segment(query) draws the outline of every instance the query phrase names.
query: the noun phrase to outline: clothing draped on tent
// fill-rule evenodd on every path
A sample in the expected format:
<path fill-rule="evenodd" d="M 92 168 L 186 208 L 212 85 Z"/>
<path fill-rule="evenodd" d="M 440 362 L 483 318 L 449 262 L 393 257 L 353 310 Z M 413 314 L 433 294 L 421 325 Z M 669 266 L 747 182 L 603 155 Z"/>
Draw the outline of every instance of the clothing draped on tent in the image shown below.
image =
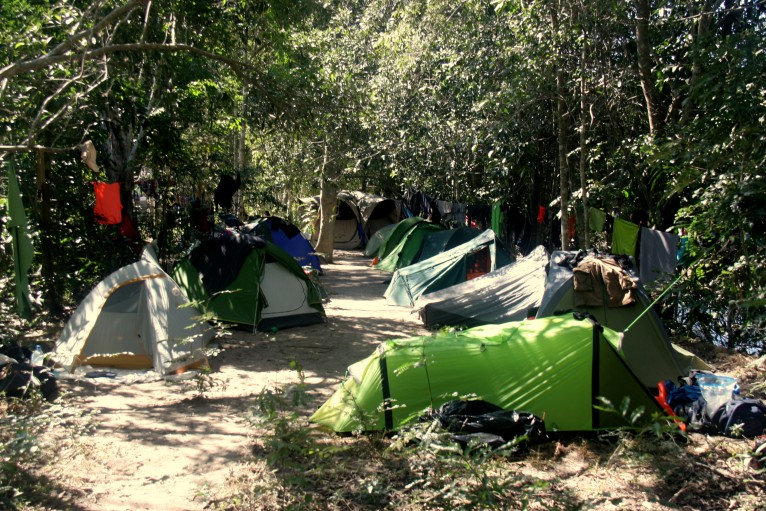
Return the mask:
<path fill-rule="evenodd" d="M 632 304 L 636 302 L 634 291 L 637 285 L 622 269 L 614 260 L 587 256 L 573 269 L 574 283 L 574 302 L 576 307 L 596 307 L 601 306 L 605 303 L 610 307 L 620 307 Z"/>

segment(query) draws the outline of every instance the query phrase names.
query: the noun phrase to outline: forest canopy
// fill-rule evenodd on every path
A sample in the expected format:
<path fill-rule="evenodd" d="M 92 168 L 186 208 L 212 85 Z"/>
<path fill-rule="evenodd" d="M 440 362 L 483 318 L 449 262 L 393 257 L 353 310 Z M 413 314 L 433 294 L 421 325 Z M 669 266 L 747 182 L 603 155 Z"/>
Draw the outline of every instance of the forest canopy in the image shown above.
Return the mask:
<path fill-rule="evenodd" d="M 586 229 L 589 207 L 659 230 L 686 234 L 687 263 L 678 282 L 660 306 L 672 333 L 750 352 L 763 352 L 766 297 L 766 46 L 766 3 L 759 0 L 707 0 L 703 2 L 524 0 L 408 0 L 237 0 L 156 2 L 152 0 L 51 1 L 5 0 L 0 5 L 0 155 L 5 199 L 8 174 L 18 178 L 35 248 L 30 275 L 33 313 L 25 322 L 64 315 L 106 274 L 134 258 L 142 241 L 156 239 L 168 265 L 194 241 L 193 208 L 210 206 L 221 175 L 239 176 L 241 183 L 232 211 L 241 218 L 267 210 L 300 224 L 299 198 L 359 189 L 398 199 L 412 188 L 444 200 L 474 204 L 502 203 L 535 227 L 534 239 L 550 249 L 603 248 L 604 239 Z M 94 216 L 93 182 L 118 183 L 124 213 L 136 230 L 135 237 L 116 225 L 101 225 Z M 16 315 L 10 230 L 5 229 L 2 262 L 3 312 Z M 547 207 L 560 223 L 535 223 L 540 206 Z M 83 162 L 83 147 L 96 160 L 92 168 Z M 568 218 L 575 218 L 576 236 L 567 235 Z"/>

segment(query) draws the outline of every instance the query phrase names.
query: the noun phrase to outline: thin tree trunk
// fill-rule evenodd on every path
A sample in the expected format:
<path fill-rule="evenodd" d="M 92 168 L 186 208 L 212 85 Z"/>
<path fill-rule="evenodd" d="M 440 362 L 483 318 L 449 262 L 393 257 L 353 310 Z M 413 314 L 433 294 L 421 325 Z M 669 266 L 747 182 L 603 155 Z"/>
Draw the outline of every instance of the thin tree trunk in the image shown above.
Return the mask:
<path fill-rule="evenodd" d="M 636 0 L 636 34 L 638 70 L 646 105 L 650 132 L 650 136 L 654 138 L 662 129 L 662 116 L 660 112 L 659 95 L 654 83 L 654 77 L 652 71 L 652 60 L 651 55 L 652 47 L 649 30 L 650 7 L 648 0 Z"/>
<path fill-rule="evenodd" d="M 563 67 L 561 62 L 560 49 L 558 42 L 559 22 L 557 14 L 554 9 L 551 14 L 553 34 L 556 48 L 556 93 L 557 97 L 556 112 L 556 117 L 558 148 L 558 159 L 559 173 L 561 218 L 561 250 L 569 250 L 568 215 L 569 190 L 568 167 L 567 163 L 566 128 L 564 122 L 566 115 L 566 106 L 564 96 L 565 84 Z"/>
<path fill-rule="evenodd" d="M 586 249 L 590 249 L 589 230 L 589 211 L 587 183 L 586 175 L 587 153 L 588 108 L 586 94 L 586 66 L 587 50 L 585 44 L 586 38 L 584 33 L 583 42 L 581 50 L 580 83 L 580 134 L 579 146 L 580 150 L 579 167 L 580 181 L 583 210 L 582 222 L 583 242 Z"/>
<path fill-rule="evenodd" d="M 319 234 L 316 247 L 316 252 L 328 263 L 333 263 L 334 235 L 334 219 L 337 200 L 337 174 L 334 166 L 329 160 L 327 139 L 325 139 L 323 151 L 324 151 L 321 173 L 320 208 L 320 221 Z"/>
<path fill-rule="evenodd" d="M 702 69 L 700 58 L 696 53 L 694 47 L 698 45 L 707 37 L 712 19 L 713 13 L 721 4 L 723 0 L 716 0 L 715 2 L 708 0 L 703 6 L 695 27 L 690 31 L 692 39 L 693 50 L 691 54 L 693 63 L 692 68 L 692 73 L 689 79 L 688 96 L 683 104 L 683 108 L 680 122 L 683 126 L 688 122 L 694 109 L 693 93 L 697 85 Z"/>
<path fill-rule="evenodd" d="M 50 154 L 38 149 L 36 153 L 37 183 L 37 195 L 40 211 L 41 272 L 45 286 L 44 294 L 47 307 L 50 313 L 58 315 L 64 311 L 59 287 L 60 279 L 56 274 L 54 262 L 55 252 L 51 238 L 54 231 L 51 224 L 51 205 L 50 188 L 47 178 L 51 164 Z"/>

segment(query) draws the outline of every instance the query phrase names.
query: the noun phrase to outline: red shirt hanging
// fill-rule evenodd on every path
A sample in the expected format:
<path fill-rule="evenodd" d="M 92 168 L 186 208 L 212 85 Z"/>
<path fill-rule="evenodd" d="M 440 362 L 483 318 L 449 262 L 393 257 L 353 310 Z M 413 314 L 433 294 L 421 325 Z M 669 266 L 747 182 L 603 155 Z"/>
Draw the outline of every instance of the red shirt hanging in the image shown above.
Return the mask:
<path fill-rule="evenodd" d="M 115 183 L 93 182 L 95 197 L 94 215 L 96 220 L 103 225 L 120 224 L 122 220 L 122 209 L 120 197 L 120 183 Z"/>

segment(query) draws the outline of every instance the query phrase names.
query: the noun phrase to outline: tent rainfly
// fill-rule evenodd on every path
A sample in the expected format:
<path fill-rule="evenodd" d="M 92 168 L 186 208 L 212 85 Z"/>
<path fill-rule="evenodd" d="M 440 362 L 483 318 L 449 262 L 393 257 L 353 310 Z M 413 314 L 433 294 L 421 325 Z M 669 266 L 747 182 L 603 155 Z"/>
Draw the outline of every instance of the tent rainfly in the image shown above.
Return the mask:
<path fill-rule="evenodd" d="M 321 274 L 322 270 L 320 260 L 310 242 L 303 237 L 298 227 L 286 220 L 275 216 L 257 218 L 243 227 L 240 232 L 260 237 L 275 244 L 295 259 L 298 264 L 303 267 L 309 266 Z"/>
<path fill-rule="evenodd" d="M 310 420 L 339 432 L 367 430 L 396 430 L 415 420 L 429 409 L 435 409 L 445 402 L 460 397 L 470 396 L 490 402 L 504 409 L 530 412 L 544 419 L 547 429 L 555 431 L 590 431 L 627 426 L 627 419 L 619 413 L 604 411 L 597 407 L 603 397 L 619 408 L 626 398 L 631 411 L 643 408 L 645 419 L 659 408 L 654 398 L 635 376 L 631 368 L 631 361 L 620 354 L 618 334 L 588 319 L 571 315 L 477 327 L 469 330 L 384 342 L 367 358 L 349 367 L 347 377 L 334 394 L 311 416 Z"/>
<path fill-rule="evenodd" d="M 420 317 L 427 328 L 432 329 L 444 326 L 459 326 L 471 327 L 486 324 L 497 324 L 520 320 L 534 316 L 542 298 L 546 280 L 545 268 L 548 263 L 548 255 L 544 247 L 539 246 L 528 255 L 494 271 L 479 277 L 420 297 L 415 304 L 419 311 Z"/>
<path fill-rule="evenodd" d="M 423 221 L 416 223 L 407 231 L 396 246 L 391 249 L 386 257 L 380 259 L 378 263 L 374 265 L 374 268 L 383 271 L 392 272 L 399 268 L 405 267 L 410 265 L 417 260 L 424 242 L 429 236 L 444 230 L 444 227 L 438 224 Z"/>
<path fill-rule="evenodd" d="M 53 351 L 52 358 L 70 372 L 80 365 L 84 365 L 134 369 L 153 369 L 162 374 L 168 374 L 206 363 L 204 349 L 207 343 L 214 335 L 214 329 L 198 319 L 198 312 L 192 307 L 177 284 L 161 268 L 151 246 L 146 246 L 139 261 L 121 268 L 104 279 L 81 302 L 67 323 Z"/>
<path fill-rule="evenodd" d="M 415 301 L 422 295 L 440 290 L 465 281 L 481 274 L 484 274 L 511 263 L 502 250 L 498 250 L 498 243 L 494 232 L 489 229 L 470 241 L 433 257 L 396 270 L 384 295 L 389 303 L 412 307 Z"/>

